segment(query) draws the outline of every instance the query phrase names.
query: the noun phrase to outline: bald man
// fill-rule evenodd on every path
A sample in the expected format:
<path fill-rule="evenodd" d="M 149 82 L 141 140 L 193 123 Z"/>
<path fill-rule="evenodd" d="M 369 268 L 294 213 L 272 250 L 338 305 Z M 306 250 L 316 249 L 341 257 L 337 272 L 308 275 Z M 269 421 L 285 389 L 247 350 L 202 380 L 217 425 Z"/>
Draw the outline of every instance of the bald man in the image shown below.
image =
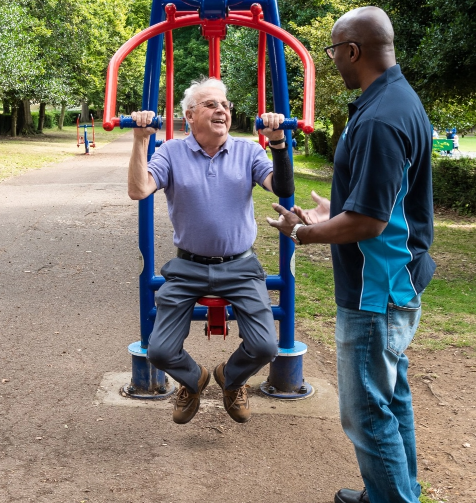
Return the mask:
<path fill-rule="evenodd" d="M 311 193 L 318 207 L 306 211 L 296 205 L 290 212 L 279 205 L 272 205 L 280 215 L 278 220 L 268 219 L 269 224 L 293 239 L 296 244 L 331 243 L 337 308 L 336 333 L 337 364 L 341 421 L 344 430 L 353 443 L 365 486 L 364 490 L 342 489 L 335 494 L 335 503 L 418 503 L 421 490 L 417 478 L 416 448 L 411 394 L 407 378 L 408 360 L 404 352 L 415 335 L 421 312 L 421 295 L 434 273 L 435 265 L 428 253 L 433 237 L 433 218 L 431 170 L 432 131 L 428 118 L 418 97 L 403 76 L 395 59 L 392 24 L 385 12 L 375 7 L 363 7 L 348 12 L 335 23 L 332 32 L 332 45 L 324 49 L 334 62 L 348 89 L 362 89 L 362 95 L 349 106 L 349 121 L 339 140 L 335 154 L 331 201 Z"/>

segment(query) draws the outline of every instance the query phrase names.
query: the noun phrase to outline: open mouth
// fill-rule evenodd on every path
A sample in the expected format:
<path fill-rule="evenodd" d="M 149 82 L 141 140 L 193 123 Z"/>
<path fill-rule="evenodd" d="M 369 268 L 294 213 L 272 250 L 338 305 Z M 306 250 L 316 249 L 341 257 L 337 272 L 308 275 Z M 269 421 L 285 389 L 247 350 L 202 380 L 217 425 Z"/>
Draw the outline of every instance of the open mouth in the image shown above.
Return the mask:
<path fill-rule="evenodd" d="M 225 124 L 225 121 L 220 119 L 216 119 L 211 121 L 213 122 L 211 123 L 221 124 Z"/>

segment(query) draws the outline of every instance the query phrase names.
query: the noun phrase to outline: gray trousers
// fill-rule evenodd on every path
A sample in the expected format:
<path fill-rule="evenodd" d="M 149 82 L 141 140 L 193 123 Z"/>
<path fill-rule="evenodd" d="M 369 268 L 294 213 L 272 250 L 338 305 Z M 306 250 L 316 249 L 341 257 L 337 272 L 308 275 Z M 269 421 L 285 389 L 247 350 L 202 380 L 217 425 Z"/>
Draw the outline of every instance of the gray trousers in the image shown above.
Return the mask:
<path fill-rule="evenodd" d="M 229 359 L 225 368 L 225 388 L 230 389 L 237 389 L 246 383 L 248 379 L 276 357 L 278 353 L 278 344 L 270 300 L 265 281 L 266 275 L 255 254 L 247 257 L 219 264 L 205 265 L 178 258 L 173 259 L 164 265 L 161 272 L 166 281 L 156 293 L 157 316 L 149 339 L 148 358 L 154 366 L 170 375 L 173 379 L 185 386 L 192 392 L 198 392 L 197 386 L 200 375 L 200 368 L 183 347 L 184 342 L 189 332 L 194 307 L 198 298 L 207 295 L 218 296 L 230 301 L 238 323 L 240 337 L 243 341 Z"/>

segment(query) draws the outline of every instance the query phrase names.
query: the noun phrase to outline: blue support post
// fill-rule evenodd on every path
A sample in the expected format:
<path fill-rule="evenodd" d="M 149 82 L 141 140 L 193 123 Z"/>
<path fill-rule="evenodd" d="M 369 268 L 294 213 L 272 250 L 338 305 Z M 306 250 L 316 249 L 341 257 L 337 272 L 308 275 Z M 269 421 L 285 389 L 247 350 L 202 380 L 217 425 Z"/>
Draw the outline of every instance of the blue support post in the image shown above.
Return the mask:
<path fill-rule="evenodd" d="M 155 272 L 154 247 L 154 194 L 145 199 L 139 202 L 138 214 L 139 224 L 139 246 L 142 262 L 142 271 L 139 278 L 140 296 L 140 319 L 141 341 L 130 345 L 128 349 L 132 357 L 132 376 L 130 385 L 125 385 L 123 389 L 125 393 L 134 398 L 165 399 L 174 392 L 175 386 L 168 382 L 165 372 L 156 369 L 147 358 L 148 339 L 153 327 L 153 319 L 149 316 L 154 304 L 154 291 L 149 287 Z M 160 73 L 164 36 L 162 34 L 149 40 L 147 48 L 143 92 L 142 109 L 157 111 Z M 165 20 L 165 11 L 160 1 L 153 0 L 150 21 L 150 26 Z M 155 135 L 151 135 L 148 150 L 148 161 L 156 149 Z"/>
<path fill-rule="evenodd" d="M 89 155 L 89 141 L 87 135 L 87 125 L 85 125 L 83 126 L 84 130 L 84 135 L 85 153 L 87 155 Z"/>
<path fill-rule="evenodd" d="M 312 393 L 312 388 L 304 379 L 302 370 L 303 366 L 303 356 L 307 350 L 305 343 L 294 341 L 295 303 L 295 284 L 294 243 L 288 238 L 280 234 L 280 256 L 279 263 L 280 277 L 285 286 L 280 291 L 280 306 L 285 314 L 279 325 L 279 350 L 277 358 L 270 365 L 270 373 L 267 380 L 261 384 L 261 390 L 267 395 L 282 398 L 304 398 Z M 288 86 L 283 42 L 267 34 L 268 55 L 270 63 L 275 111 L 281 113 L 286 117 L 290 117 Z M 263 6 L 264 19 L 280 27 L 279 13 L 276 0 L 267 2 Z M 280 204 L 289 209 L 294 205 L 294 195 L 286 199 L 280 198 Z M 290 130 L 285 130 L 290 159 L 293 159 L 291 135 Z"/>

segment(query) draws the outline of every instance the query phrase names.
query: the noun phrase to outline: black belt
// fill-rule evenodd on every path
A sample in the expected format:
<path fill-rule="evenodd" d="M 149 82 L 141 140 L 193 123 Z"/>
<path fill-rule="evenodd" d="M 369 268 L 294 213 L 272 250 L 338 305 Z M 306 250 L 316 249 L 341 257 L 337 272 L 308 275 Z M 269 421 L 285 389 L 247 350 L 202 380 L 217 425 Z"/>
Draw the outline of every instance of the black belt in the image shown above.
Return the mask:
<path fill-rule="evenodd" d="M 193 254 L 188 252 L 181 249 L 177 249 L 177 257 L 183 259 L 207 265 L 216 264 L 244 258 L 253 254 L 253 248 L 251 248 L 240 254 L 224 257 L 210 257 Z"/>

